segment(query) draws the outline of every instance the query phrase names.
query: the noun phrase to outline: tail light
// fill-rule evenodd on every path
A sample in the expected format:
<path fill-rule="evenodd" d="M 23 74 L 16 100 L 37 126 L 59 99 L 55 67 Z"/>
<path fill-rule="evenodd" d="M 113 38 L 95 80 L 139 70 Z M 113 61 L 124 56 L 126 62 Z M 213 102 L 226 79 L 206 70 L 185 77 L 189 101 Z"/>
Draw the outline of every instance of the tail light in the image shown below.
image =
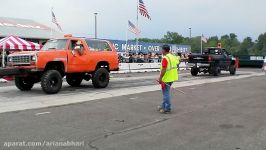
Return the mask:
<path fill-rule="evenodd" d="M 208 60 L 209 62 L 212 61 L 212 57 L 210 56 L 208 56 Z"/>

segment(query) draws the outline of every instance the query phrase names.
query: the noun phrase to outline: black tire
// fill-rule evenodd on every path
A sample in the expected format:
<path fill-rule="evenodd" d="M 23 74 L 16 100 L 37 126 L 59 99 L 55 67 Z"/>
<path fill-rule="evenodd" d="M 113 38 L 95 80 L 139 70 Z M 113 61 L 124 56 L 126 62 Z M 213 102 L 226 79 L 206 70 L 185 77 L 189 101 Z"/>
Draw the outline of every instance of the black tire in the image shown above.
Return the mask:
<path fill-rule="evenodd" d="M 15 77 L 15 83 L 16 87 L 22 91 L 30 91 L 34 85 L 34 82 L 28 78 L 19 77 Z"/>
<path fill-rule="evenodd" d="M 94 74 L 92 80 L 93 86 L 96 88 L 104 88 L 108 86 L 110 77 L 109 78 L 109 73 L 107 69 L 105 68 L 98 68 Z"/>
<path fill-rule="evenodd" d="M 235 65 L 230 65 L 229 69 L 230 75 L 235 75 L 236 73 L 236 69 Z"/>
<path fill-rule="evenodd" d="M 81 83 L 83 79 L 83 75 L 81 74 L 69 74 L 67 75 L 66 76 L 66 80 L 69 85 L 73 87 L 77 87 L 80 86 Z"/>
<path fill-rule="evenodd" d="M 219 76 L 219 75 L 221 72 L 220 68 L 218 67 L 214 67 L 213 70 L 213 75 L 215 76 Z"/>
<path fill-rule="evenodd" d="M 199 72 L 198 68 L 191 68 L 191 75 L 193 76 L 197 76 Z"/>
<path fill-rule="evenodd" d="M 56 70 L 50 70 L 46 71 L 42 76 L 41 81 L 41 86 L 43 91 L 48 94 L 54 94 L 59 92 L 62 86 L 62 77 L 60 73 Z"/>

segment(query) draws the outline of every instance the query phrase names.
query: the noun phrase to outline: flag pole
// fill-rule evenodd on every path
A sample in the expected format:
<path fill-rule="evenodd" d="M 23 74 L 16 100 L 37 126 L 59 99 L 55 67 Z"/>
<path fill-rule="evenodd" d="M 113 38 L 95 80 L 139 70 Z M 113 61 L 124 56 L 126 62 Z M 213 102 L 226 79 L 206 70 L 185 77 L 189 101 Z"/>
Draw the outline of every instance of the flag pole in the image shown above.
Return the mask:
<path fill-rule="evenodd" d="M 137 29 L 139 29 L 139 0 L 137 0 Z M 136 34 L 136 52 L 138 52 L 138 48 L 139 40 L 138 38 L 140 37 L 138 37 L 139 35 L 140 34 Z"/>
<path fill-rule="evenodd" d="M 126 47 L 125 52 L 127 55 L 127 51 L 128 39 L 128 23 L 127 21 L 126 28 Z"/>
<path fill-rule="evenodd" d="M 2 56 L 2 68 L 6 67 L 5 66 L 5 54 L 6 44 L 3 45 Z"/>
<path fill-rule="evenodd" d="M 203 52 L 203 44 L 202 37 L 203 39 L 203 34 L 201 34 L 201 55 Z"/>
<path fill-rule="evenodd" d="M 53 36 L 52 25 L 52 20 L 49 21 L 51 21 L 50 24 L 50 38 L 51 40 Z M 53 7 L 51 5 L 51 13 L 50 11 L 51 15 L 53 11 Z M 51 19 L 53 19 L 52 17 Z"/>

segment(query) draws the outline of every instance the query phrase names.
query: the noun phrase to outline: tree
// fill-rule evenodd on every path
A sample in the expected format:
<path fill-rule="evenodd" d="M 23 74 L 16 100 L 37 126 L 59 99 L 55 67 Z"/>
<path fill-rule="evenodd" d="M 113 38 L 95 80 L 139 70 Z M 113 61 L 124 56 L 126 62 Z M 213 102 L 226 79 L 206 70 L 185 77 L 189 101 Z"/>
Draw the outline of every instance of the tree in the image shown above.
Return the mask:
<path fill-rule="evenodd" d="M 266 55 L 266 33 L 259 35 L 258 39 L 254 45 L 249 51 L 249 54 L 254 55 Z"/>
<path fill-rule="evenodd" d="M 218 45 L 219 39 L 217 36 L 212 36 L 214 37 L 210 37 L 208 40 L 207 47 L 216 47 Z"/>
<path fill-rule="evenodd" d="M 228 34 L 230 35 L 224 35 L 222 36 L 220 41 L 221 41 L 223 47 L 228 50 L 228 51 L 232 53 L 236 53 L 239 50 L 240 44 L 239 40 L 237 39 L 237 35 L 233 33 Z"/>
<path fill-rule="evenodd" d="M 209 38 L 207 44 L 203 43 L 203 47 L 216 47 L 220 41 L 222 43 L 222 47 L 226 49 L 233 54 L 244 55 L 266 55 L 266 33 L 260 34 L 258 38 L 254 43 L 251 37 L 246 37 L 241 43 L 238 39 L 236 34 L 235 33 L 232 33 L 221 36 L 219 40 L 219 36 L 214 36 Z M 192 52 L 200 52 L 201 46 L 200 41 L 201 43 L 201 37 L 199 36 L 190 38 L 186 37 L 184 37 L 176 32 L 168 32 L 160 39 L 153 39 L 145 38 L 139 39 L 139 41 L 157 43 L 179 44 L 191 45 Z"/>
<path fill-rule="evenodd" d="M 245 38 L 241 44 L 238 52 L 237 53 L 237 54 L 242 55 L 248 55 L 249 54 L 249 50 L 253 47 L 254 43 L 255 42 L 253 42 L 251 37 L 246 37 L 248 38 Z"/>
<path fill-rule="evenodd" d="M 166 36 L 165 34 L 164 37 L 162 39 L 163 43 L 176 44 L 180 44 L 184 42 L 184 37 L 175 32 L 167 32 Z"/>

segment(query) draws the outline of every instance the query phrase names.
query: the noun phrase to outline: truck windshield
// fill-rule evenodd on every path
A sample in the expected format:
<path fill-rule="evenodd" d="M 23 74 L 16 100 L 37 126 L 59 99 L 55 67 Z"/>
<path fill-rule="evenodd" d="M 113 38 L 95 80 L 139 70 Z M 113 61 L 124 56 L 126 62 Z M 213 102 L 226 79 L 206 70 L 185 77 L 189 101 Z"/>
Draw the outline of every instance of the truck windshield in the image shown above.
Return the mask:
<path fill-rule="evenodd" d="M 217 55 L 221 55 L 221 50 L 219 49 L 208 49 L 203 53 L 208 54 Z"/>
<path fill-rule="evenodd" d="M 50 40 L 42 47 L 41 51 L 56 50 L 61 50 L 66 48 L 67 40 L 65 39 L 59 39 L 61 40 L 55 39 L 57 40 Z"/>

